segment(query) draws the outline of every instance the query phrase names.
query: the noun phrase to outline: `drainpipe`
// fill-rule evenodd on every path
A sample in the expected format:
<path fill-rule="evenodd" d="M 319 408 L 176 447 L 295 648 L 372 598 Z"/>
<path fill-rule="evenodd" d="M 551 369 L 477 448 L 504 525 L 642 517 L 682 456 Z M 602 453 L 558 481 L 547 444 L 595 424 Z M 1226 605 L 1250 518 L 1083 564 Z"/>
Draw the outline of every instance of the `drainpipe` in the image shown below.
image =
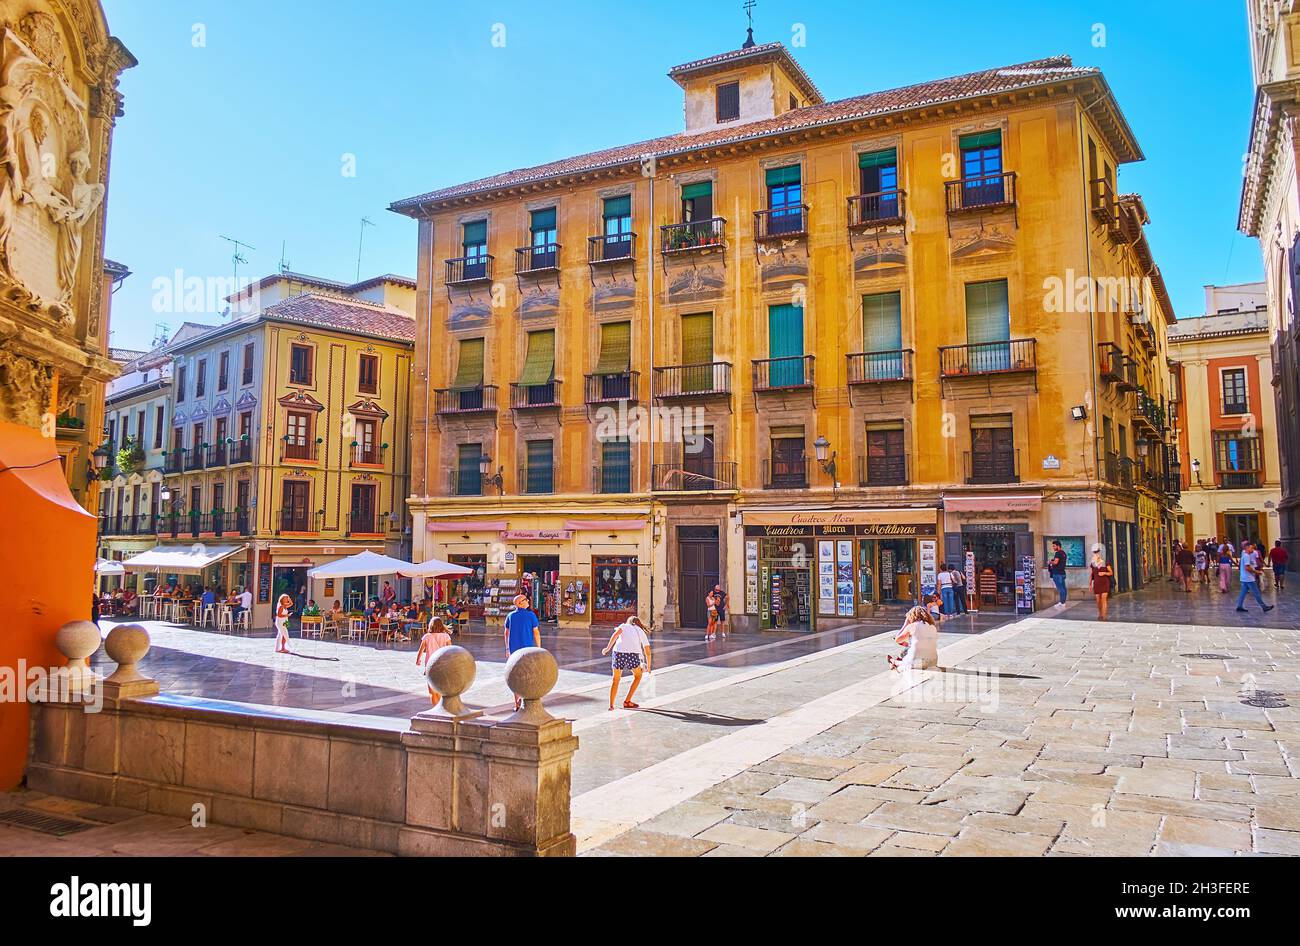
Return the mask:
<path fill-rule="evenodd" d="M 427 268 L 426 328 L 425 335 L 426 340 L 422 451 L 423 482 L 421 495 L 426 498 L 430 495 L 428 485 L 429 464 L 428 458 L 430 386 L 432 382 L 431 357 L 433 276 L 435 263 L 434 252 L 434 231 L 432 221 L 429 217 L 429 232 Z M 412 542 L 412 553 L 414 556 L 414 528 Z"/>
<path fill-rule="evenodd" d="M 651 533 L 649 572 L 649 618 L 652 625 L 654 621 L 655 589 L 655 557 L 656 507 L 653 495 L 653 470 L 656 439 L 656 411 L 654 361 L 655 345 L 655 302 L 654 263 L 655 177 L 658 167 L 652 163 L 651 168 L 652 172 L 648 177 L 648 191 L 649 211 L 647 259 L 648 324 L 649 328 L 648 360 L 650 389 L 649 407 L 650 449 L 650 485 L 649 522 Z"/>
<path fill-rule="evenodd" d="M 1091 416 L 1087 423 L 1095 424 L 1100 411 L 1097 388 L 1097 362 L 1095 326 L 1095 292 L 1089 238 L 1089 214 L 1090 186 L 1085 145 L 1087 136 L 1083 116 L 1093 107 L 1088 104 L 1080 115 L 1077 124 L 1079 136 L 1080 171 L 1084 183 L 1083 194 L 1082 235 L 1089 290 L 1088 328 L 1089 336 L 1089 363 L 1090 371 L 1089 384 L 1092 405 Z M 1096 426 L 1091 435 L 1091 450 L 1097 471 L 1098 496 L 1099 500 L 1096 514 L 1097 542 L 1104 545 L 1104 515 L 1100 500 L 1101 464 L 1098 454 Z M 1107 549 L 1107 554 L 1113 554 L 1114 549 Z M 1091 477 L 1085 465 L 1085 473 Z M 1100 100 L 1100 96 L 1092 104 Z"/>

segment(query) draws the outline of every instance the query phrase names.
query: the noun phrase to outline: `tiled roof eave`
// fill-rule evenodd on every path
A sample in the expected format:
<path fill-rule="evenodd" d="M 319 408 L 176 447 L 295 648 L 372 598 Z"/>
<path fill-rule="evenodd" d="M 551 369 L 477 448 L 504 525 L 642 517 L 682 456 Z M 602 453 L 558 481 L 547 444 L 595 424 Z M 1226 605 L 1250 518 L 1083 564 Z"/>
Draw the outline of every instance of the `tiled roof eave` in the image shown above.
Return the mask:
<path fill-rule="evenodd" d="M 268 309 L 262 314 L 261 320 L 306 328 L 318 331 L 331 332 L 347 335 L 377 339 L 388 343 L 412 347 L 414 343 L 414 320 L 412 320 L 412 337 L 408 337 L 376 331 L 370 331 L 329 324 L 304 318 L 297 318 L 281 313 L 276 313 Z"/>
<path fill-rule="evenodd" d="M 644 153 L 557 172 L 542 173 L 450 193 L 453 187 L 393 202 L 388 209 L 393 212 L 414 217 L 426 215 L 436 208 L 450 206 L 489 194 L 500 194 L 519 187 L 578 178 L 589 174 L 621 168 L 639 168 L 644 157 L 665 158 L 776 136 L 806 134 L 824 128 L 909 113 L 926 109 L 1009 95 L 1047 87 L 1085 81 L 1098 81 L 1102 87 L 1103 100 L 1110 102 L 1118 130 L 1123 132 L 1122 143 L 1127 145 L 1128 161 L 1144 160 L 1144 156 L 1127 122 L 1114 102 L 1113 94 L 1098 70 L 1081 68 L 1078 74 L 1066 77 L 1048 76 L 1039 81 L 995 91 L 984 91 L 917 102 L 890 108 L 869 109 L 782 128 L 768 129 L 710 140 L 706 143 L 687 143 L 680 147 L 649 151 Z"/>

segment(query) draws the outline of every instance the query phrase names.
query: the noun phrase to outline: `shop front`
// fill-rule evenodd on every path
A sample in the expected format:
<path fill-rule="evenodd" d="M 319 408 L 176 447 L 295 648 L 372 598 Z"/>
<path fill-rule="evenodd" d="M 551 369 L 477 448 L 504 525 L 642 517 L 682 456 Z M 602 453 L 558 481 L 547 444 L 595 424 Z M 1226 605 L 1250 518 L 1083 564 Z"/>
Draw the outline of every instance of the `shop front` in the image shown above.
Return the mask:
<path fill-rule="evenodd" d="M 945 536 L 941 566 L 961 571 L 966 580 L 968 610 L 982 612 L 1007 613 L 1035 609 L 1040 565 L 1036 548 L 1036 524 L 1042 509 L 1042 501 L 1039 495 L 1000 495 L 996 496 L 944 496 Z"/>
<path fill-rule="evenodd" d="M 923 592 L 935 588 L 937 512 L 934 508 L 836 511 L 744 512 L 745 613 L 757 618 L 756 627 L 765 630 L 807 631 L 840 625 L 875 614 L 880 608 L 904 608 L 918 602 Z"/>

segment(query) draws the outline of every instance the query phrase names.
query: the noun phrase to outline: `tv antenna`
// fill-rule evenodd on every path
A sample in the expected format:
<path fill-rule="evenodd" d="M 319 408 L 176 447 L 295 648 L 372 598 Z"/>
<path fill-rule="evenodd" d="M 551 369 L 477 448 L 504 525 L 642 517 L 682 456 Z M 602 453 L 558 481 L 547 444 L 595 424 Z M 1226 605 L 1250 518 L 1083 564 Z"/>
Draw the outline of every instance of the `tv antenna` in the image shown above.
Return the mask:
<path fill-rule="evenodd" d="M 234 269 L 234 287 L 236 291 L 240 288 L 238 282 L 238 266 L 242 263 L 247 265 L 248 259 L 241 253 L 242 249 L 255 250 L 256 248 L 239 240 L 222 235 L 219 235 L 221 239 L 225 240 L 233 245 L 232 262 Z"/>
<path fill-rule="evenodd" d="M 360 221 L 360 231 L 357 260 L 356 281 L 360 282 L 361 260 L 365 229 L 368 226 L 376 226 L 368 217 L 363 216 Z"/>
<path fill-rule="evenodd" d="M 170 335 L 169 325 L 164 322 L 156 322 L 154 335 L 151 347 L 156 348 L 166 343 Z"/>
<path fill-rule="evenodd" d="M 287 274 L 291 269 L 291 265 L 286 256 L 286 241 L 282 241 L 282 248 L 280 260 L 278 268 L 281 274 Z"/>

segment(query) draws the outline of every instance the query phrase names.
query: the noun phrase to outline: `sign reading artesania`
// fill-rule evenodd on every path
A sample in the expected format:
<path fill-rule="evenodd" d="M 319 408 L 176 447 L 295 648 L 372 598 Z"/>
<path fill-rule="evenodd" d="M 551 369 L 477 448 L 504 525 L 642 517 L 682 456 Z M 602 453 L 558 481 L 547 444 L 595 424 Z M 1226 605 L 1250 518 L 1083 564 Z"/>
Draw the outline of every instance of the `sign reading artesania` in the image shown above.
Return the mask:
<path fill-rule="evenodd" d="M 778 512 L 744 512 L 743 519 L 746 526 L 786 525 L 818 527 L 901 524 L 910 525 L 933 524 L 937 521 L 937 510 L 933 508 L 911 509 L 837 510 L 802 510 Z"/>
<path fill-rule="evenodd" d="M 134 926 L 141 927 L 150 925 L 152 887 L 151 883 L 83 883 L 75 874 L 68 883 L 56 883 L 51 888 L 50 915 L 59 918 L 96 917 L 130 917 Z"/>

